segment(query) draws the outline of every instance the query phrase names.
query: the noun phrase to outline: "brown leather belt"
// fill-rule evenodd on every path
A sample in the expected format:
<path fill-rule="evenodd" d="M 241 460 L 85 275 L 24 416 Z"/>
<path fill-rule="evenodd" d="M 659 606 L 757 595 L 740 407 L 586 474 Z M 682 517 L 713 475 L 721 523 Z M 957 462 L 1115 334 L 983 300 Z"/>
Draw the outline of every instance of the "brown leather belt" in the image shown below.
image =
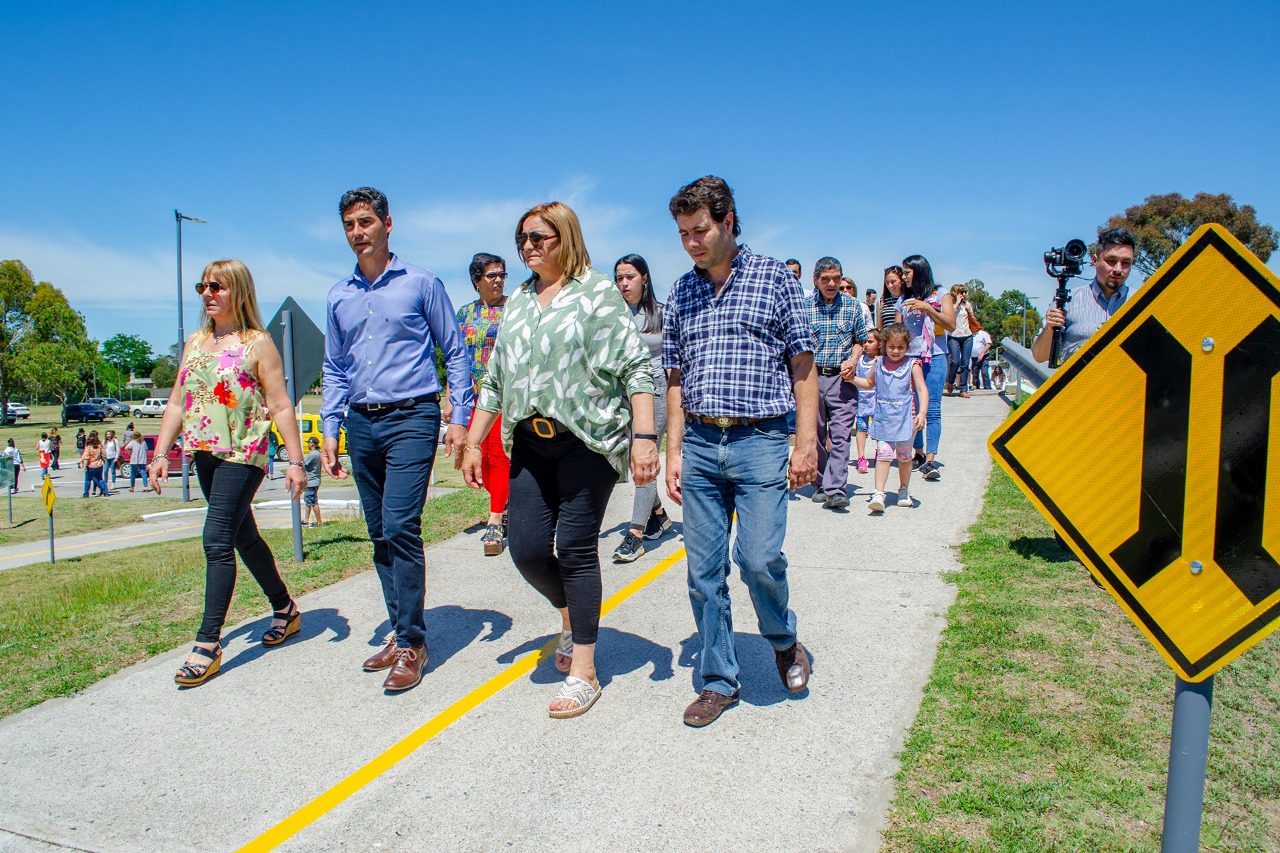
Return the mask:
<path fill-rule="evenodd" d="M 743 426 L 774 419 L 773 417 L 758 418 L 742 417 L 714 417 L 695 414 L 685 411 L 686 419 L 707 425 L 711 425 L 724 429 L 734 426 Z"/>

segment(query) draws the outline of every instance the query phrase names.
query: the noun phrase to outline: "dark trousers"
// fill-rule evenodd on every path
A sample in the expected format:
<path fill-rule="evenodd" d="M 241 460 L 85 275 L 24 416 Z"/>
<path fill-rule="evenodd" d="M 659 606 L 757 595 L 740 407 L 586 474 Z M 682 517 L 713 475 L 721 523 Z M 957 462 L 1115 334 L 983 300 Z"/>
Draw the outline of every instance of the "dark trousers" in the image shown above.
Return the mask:
<path fill-rule="evenodd" d="M 619 475 L 604 456 L 591 450 L 569 431 L 560 432 L 552 439 L 539 438 L 518 424 L 513 442 L 509 502 L 509 552 L 521 575 L 556 608 L 568 608 L 574 643 L 593 644 L 597 641 L 602 593 L 598 543 L 604 513 Z"/>
<path fill-rule="evenodd" d="M 435 452 L 440 418 L 439 403 L 423 402 L 410 407 L 368 414 L 351 407 L 346 420 L 348 449 L 373 549 L 373 561 L 381 584 L 388 615 L 400 647 L 425 645 L 426 635 L 424 608 L 426 566 L 421 530 L 421 518 Z"/>
<path fill-rule="evenodd" d="M 251 510 L 251 503 L 264 476 L 261 468 L 223 460 L 208 452 L 193 453 L 197 478 L 208 505 L 203 534 L 203 543 L 206 559 L 206 580 L 204 616 L 196 639 L 201 642 L 215 642 L 219 640 L 234 589 L 236 572 L 235 556 L 237 552 L 267 597 L 273 610 L 284 611 L 289 607 L 290 597 L 269 547 L 261 537 Z"/>

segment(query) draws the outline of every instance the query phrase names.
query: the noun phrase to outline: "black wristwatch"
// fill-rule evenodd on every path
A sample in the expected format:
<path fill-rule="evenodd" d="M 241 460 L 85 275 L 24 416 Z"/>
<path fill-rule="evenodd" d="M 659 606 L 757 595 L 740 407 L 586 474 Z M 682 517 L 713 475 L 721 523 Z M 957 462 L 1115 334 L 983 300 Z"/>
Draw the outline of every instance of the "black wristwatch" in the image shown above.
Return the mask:
<path fill-rule="evenodd" d="M 658 441 L 658 437 L 656 434 L 640 433 L 633 433 L 633 439 L 647 439 L 656 442 Z"/>

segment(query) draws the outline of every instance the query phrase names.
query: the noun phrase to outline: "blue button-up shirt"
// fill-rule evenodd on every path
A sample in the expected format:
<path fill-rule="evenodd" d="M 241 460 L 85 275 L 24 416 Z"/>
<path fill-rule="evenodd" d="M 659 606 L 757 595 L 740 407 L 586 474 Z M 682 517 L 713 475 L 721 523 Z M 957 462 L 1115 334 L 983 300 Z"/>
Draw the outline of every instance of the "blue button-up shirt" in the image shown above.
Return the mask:
<path fill-rule="evenodd" d="M 1071 291 L 1071 297 L 1066 307 L 1062 356 L 1064 360 L 1082 346 L 1127 300 L 1130 292 L 1128 285 L 1123 285 L 1108 299 L 1104 294 L 1096 278 L 1087 284 L 1078 286 Z M 1042 331 L 1047 324 L 1042 323 Z"/>
<path fill-rule="evenodd" d="M 405 400 L 441 391 L 435 367 L 435 349 L 438 344 L 444 354 L 452 409 L 450 423 L 468 425 L 475 400 L 467 351 L 454 317 L 455 313 L 442 281 L 430 271 L 404 263 L 392 253 L 385 271 L 372 284 L 362 275 L 357 264 L 354 274 L 336 283 L 328 294 L 322 410 L 323 436 L 337 437 L 348 403 L 368 404 Z"/>
<path fill-rule="evenodd" d="M 695 268 L 678 279 L 671 290 L 665 312 L 663 367 L 681 370 L 682 407 L 697 415 L 758 418 L 784 415 L 795 407 L 787 361 L 796 355 L 814 350 L 809 313 L 799 282 L 781 261 L 754 253 L 743 244 L 732 262 L 731 274 L 718 296 L 704 271 Z"/>

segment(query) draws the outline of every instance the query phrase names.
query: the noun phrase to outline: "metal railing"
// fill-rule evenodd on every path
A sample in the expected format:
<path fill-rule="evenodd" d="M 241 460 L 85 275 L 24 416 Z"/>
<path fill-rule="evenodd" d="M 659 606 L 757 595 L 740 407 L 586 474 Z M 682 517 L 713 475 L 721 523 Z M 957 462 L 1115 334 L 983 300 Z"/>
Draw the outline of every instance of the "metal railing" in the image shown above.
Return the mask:
<path fill-rule="evenodd" d="M 1005 337 L 1001 342 L 1001 358 L 1008 363 L 1011 371 L 1016 371 L 1014 400 L 1021 400 L 1026 385 L 1030 385 L 1032 389 L 1037 388 L 1046 381 L 1053 372 L 1047 365 L 1035 361 L 1029 349 L 1009 337 Z"/>

